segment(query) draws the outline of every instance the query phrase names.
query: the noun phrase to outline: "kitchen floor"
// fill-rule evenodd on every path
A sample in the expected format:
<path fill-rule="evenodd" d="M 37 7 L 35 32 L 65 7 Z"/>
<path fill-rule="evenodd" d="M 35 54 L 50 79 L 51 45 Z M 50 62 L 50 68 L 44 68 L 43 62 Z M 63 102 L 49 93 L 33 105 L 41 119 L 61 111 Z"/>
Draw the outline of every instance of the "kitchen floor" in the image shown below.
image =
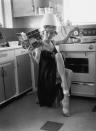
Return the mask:
<path fill-rule="evenodd" d="M 96 131 L 96 112 L 92 112 L 93 107 L 96 105 L 96 99 L 88 98 L 76 97 L 72 97 L 71 95 L 71 117 L 64 117 L 62 114 L 61 107 L 55 108 L 39 107 L 38 103 L 37 105 L 36 102 L 36 93 L 31 93 L 29 92 L 23 96 L 0 109 L 0 131 Z M 57 126 L 59 126 L 59 129 L 55 128 Z M 42 127 L 45 125 L 46 125 L 44 128 Z M 55 127 L 54 126 L 55 124 Z"/>

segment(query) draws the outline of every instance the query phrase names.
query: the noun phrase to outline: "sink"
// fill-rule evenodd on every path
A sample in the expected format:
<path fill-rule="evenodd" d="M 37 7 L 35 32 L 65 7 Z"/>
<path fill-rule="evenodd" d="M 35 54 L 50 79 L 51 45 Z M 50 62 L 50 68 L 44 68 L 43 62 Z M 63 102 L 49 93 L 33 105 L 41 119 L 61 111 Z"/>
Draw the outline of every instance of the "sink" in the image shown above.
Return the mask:
<path fill-rule="evenodd" d="M 8 44 L 9 42 L 9 47 L 18 47 L 19 45 L 18 46 L 19 41 L 9 41 Z"/>

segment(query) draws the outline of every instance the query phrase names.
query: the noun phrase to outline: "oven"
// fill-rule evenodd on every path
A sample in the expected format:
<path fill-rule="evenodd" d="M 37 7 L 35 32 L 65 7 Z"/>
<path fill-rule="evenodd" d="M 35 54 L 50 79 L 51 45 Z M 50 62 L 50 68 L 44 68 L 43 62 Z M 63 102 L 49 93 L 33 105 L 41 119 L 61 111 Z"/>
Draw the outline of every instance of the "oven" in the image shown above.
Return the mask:
<path fill-rule="evenodd" d="M 85 96 L 92 97 L 96 97 L 96 44 L 92 43 L 88 44 L 64 44 L 60 45 L 60 50 L 64 59 L 65 67 L 71 69 L 73 72 L 71 88 L 71 93 L 72 95 Z"/>

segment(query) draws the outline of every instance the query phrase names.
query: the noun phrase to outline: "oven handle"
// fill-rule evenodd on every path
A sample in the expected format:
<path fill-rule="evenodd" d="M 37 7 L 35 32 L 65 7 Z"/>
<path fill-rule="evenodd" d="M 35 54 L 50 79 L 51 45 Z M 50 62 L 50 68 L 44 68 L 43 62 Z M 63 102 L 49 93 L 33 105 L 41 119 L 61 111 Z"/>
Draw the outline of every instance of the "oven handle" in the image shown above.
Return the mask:
<path fill-rule="evenodd" d="M 75 82 L 72 82 L 72 84 L 79 85 L 90 86 L 94 86 L 96 84 L 91 82 L 90 83 L 86 82 L 82 82 L 76 81 L 78 82 L 73 81 Z"/>

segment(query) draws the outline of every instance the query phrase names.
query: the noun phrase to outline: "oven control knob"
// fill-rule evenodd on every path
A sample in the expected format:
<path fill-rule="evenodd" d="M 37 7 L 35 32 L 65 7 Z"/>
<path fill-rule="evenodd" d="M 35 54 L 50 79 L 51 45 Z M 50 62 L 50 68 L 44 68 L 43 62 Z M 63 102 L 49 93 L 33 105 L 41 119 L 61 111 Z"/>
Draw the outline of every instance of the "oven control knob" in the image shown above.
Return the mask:
<path fill-rule="evenodd" d="M 95 49 L 94 48 L 94 46 L 93 45 L 89 45 L 89 50 Z"/>

